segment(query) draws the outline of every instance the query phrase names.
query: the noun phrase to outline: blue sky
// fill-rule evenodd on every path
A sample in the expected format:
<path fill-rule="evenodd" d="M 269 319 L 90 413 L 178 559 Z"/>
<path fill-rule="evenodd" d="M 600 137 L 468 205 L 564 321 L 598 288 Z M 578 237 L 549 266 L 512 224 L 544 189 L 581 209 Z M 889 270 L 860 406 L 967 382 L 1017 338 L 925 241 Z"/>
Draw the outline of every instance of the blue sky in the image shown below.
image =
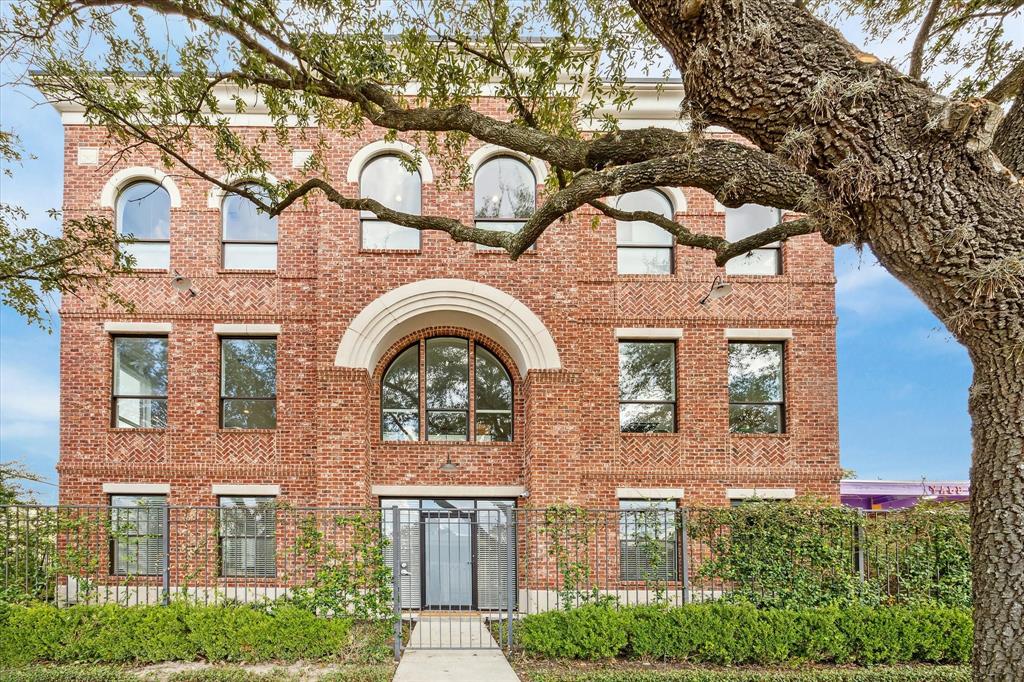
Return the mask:
<path fill-rule="evenodd" d="M 909 290 L 885 272 L 870 254 L 845 247 L 836 250 L 841 464 L 864 478 L 959 479 L 968 476 L 971 446 L 966 401 L 972 371 L 965 351 Z M 55 465 L 58 457 L 59 333 L 55 317 L 53 334 L 29 326 L 12 310 L 0 306 L 0 461 L 21 460 L 51 481 L 56 483 Z M 15 170 L 14 178 L 0 179 L 0 200 L 21 205 L 31 212 L 33 225 L 58 228 L 45 211 L 60 206 L 63 156 L 63 135 L 58 115 L 47 106 L 35 107 L 30 94 L 6 86 L 0 89 L 0 127 L 15 130 L 34 157 Z M 55 500 L 55 487 L 37 484 L 38 497 L 46 502 Z M 896 45 L 872 46 L 882 57 L 900 51 Z M 848 30 L 847 36 L 857 43 L 857 30 Z"/>

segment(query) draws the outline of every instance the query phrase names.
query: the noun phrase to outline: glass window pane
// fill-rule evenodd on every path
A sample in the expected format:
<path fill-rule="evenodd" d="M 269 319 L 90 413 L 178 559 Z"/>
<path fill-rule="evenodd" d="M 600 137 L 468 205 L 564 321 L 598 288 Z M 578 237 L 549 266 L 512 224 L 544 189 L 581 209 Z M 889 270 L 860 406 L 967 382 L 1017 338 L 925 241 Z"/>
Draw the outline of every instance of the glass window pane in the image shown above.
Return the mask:
<path fill-rule="evenodd" d="M 739 403 L 781 402 L 783 398 L 783 345 L 779 343 L 729 343 L 729 388 L 730 402 Z"/>
<path fill-rule="evenodd" d="M 476 440 L 482 442 L 508 442 L 512 440 L 513 421 L 511 412 L 481 412 L 476 412 L 475 436 Z"/>
<path fill-rule="evenodd" d="M 371 250 L 418 250 L 420 246 L 420 231 L 414 228 L 410 228 L 383 221 L 368 219 L 362 219 L 362 238 L 361 248 Z"/>
<path fill-rule="evenodd" d="M 515 157 L 499 156 L 486 161 L 478 170 L 475 179 L 475 218 L 527 218 L 534 212 L 536 195 L 536 179 L 528 165 Z"/>
<path fill-rule="evenodd" d="M 670 342 L 619 342 L 619 367 L 620 401 L 675 401 L 675 344 Z"/>
<path fill-rule="evenodd" d="M 223 400 L 223 428 L 256 429 L 271 429 L 276 428 L 276 400 L 227 399 Z"/>
<path fill-rule="evenodd" d="M 649 432 L 668 433 L 674 431 L 674 403 L 620 403 L 620 430 L 625 433 L 640 433 Z"/>
<path fill-rule="evenodd" d="M 167 399 L 135 398 L 118 398 L 115 402 L 115 427 L 120 428 L 167 428 Z"/>
<path fill-rule="evenodd" d="M 220 521 L 222 576 L 273 577 L 276 573 L 276 512 L 273 497 L 221 497 L 221 503 Z"/>
<path fill-rule="evenodd" d="M 138 239 L 153 240 L 169 240 L 170 196 L 166 189 L 154 182 L 143 181 L 131 184 L 122 191 L 118 197 L 116 213 L 117 226 L 120 234 L 133 236 Z"/>
<path fill-rule="evenodd" d="M 448 412 L 428 411 L 427 420 L 427 434 L 428 440 L 442 441 L 449 440 L 463 441 L 468 439 L 468 417 L 466 412 Z"/>
<path fill-rule="evenodd" d="M 484 230 L 495 231 L 517 232 L 525 225 L 524 221 L 478 221 L 474 224 L 476 228 Z M 499 247 L 493 247 L 476 243 L 477 250 L 500 251 L 504 250 Z M 527 249 L 531 251 L 537 248 L 536 241 Z"/>
<path fill-rule="evenodd" d="M 631 244 L 652 246 L 656 245 L 671 246 L 674 242 L 674 237 L 668 232 L 655 224 L 644 221 L 616 221 L 618 244 L 623 245 Z M 621 195 L 616 202 L 617 208 L 624 211 L 650 211 L 661 215 L 669 219 L 673 218 L 671 201 L 659 191 L 651 189 Z"/>
<path fill-rule="evenodd" d="M 222 206 L 223 218 L 223 240 L 228 241 L 251 241 L 276 242 L 278 238 L 278 222 L 276 216 L 272 217 L 247 198 L 234 194 L 228 194 L 225 198 Z M 269 195 L 265 189 L 256 184 L 248 184 L 243 187 L 264 200 L 269 200 Z"/>
<path fill-rule="evenodd" d="M 382 438 L 386 441 L 414 441 L 419 439 L 419 412 L 417 408 L 411 411 L 385 410 L 382 414 Z"/>
<path fill-rule="evenodd" d="M 729 411 L 730 425 L 730 431 L 740 433 L 782 433 L 782 409 L 780 404 L 732 404 Z"/>
<path fill-rule="evenodd" d="M 425 341 L 426 351 L 425 361 L 426 377 L 426 408 L 450 410 L 468 410 L 469 393 L 468 340 L 453 338 L 432 338 Z"/>
<path fill-rule="evenodd" d="M 419 403 L 419 344 L 414 344 L 398 355 L 392 362 L 385 374 L 382 384 L 382 408 L 386 410 L 391 409 L 418 409 Z"/>
<path fill-rule="evenodd" d="M 726 239 L 732 242 L 751 236 L 776 225 L 780 222 L 781 216 L 780 211 L 776 208 L 752 204 L 745 204 L 737 208 L 725 208 L 726 230 Z"/>
<path fill-rule="evenodd" d="M 276 338 L 252 338 L 250 339 L 222 339 L 222 396 L 236 398 L 273 398 L 276 394 Z"/>
<path fill-rule="evenodd" d="M 276 244 L 254 244 L 224 243 L 224 269 L 276 270 L 277 265 L 277 254 L 278 250 Z"/>
<path fill-rule="evenodd" d="M 167 270 L 170 266 L 170 245 L 166 242 L 138 242 L 129 244 L 122 244 L 118 247 L 126 254 L 131 255 L 135 260 L 135 268 L 139 270 Z"/>
<path fill-rule="evenodd" d="M 383 155 L 373 159 L 364 166 L 360 179 L 360 197 L 375 199 L 388 208 L 410 214 L 419 214 L 421 209 L 421 180 L 419 172 L 410 172 L 396 155 Z M 362 211 L 360 216 L 368 218 L 376 217 L 372 212 Z"/>
<path fill-rule="evenodd" d="M 728 261 L 725 266 L 726 274 L 735 275 L 778 275 L 781 271 L 780 263 L 781 251 L 777 248 L 765 248 L 763 249 L 756 249 Z"/>
<path fill-rule="evenodd" d="M 619 247 L 617 251 L 617 273 L 622 274 L 672 274 L 672 249 L 663 247 L 659 248 L 635 248 Z"/>
<path fill-rule="evenodd" d="M 115 378 L 114 389 L 115 395 L 134 396 L 167 396 L 167 339 L 162 337 L 116 337 L 114 341 L 114 372 Z"/>
<path fill-rule="evenodd" d="M 475 349 L 476 359 L 475 394 L 476 410 L 497 410 L 510 411 L 512 407 L 512 382 L 502 363 L 492 353 L 478 344 Z"/>
<path fill-rule="evenodd" d="M 111 511 L 112 572 L 116 575 L 158 575 L 162 568 L 164 545 L 163 537 L 166 508 L 166 497 L 162 495 L 114 495 L 110 499 Z"/>

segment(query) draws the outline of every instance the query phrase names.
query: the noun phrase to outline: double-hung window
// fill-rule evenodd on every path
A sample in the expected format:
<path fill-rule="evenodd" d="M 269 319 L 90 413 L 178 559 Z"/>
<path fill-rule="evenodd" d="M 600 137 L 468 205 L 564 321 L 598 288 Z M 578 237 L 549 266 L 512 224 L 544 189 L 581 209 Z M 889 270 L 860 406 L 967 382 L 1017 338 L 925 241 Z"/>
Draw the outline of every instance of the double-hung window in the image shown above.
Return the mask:
<path fill-rule="evenodd" d="M 278 221 L 276 216 L 272 217 L 247 198 L 236 194 L 228 194 L 225 198 L 222 207 L 223 266 L 227 269 L 260 270 L 275 270 L 277 266 L 278 238 Z M 248 183 L 242 187 L 264 200 L 269 201 L 269 193 L 258 184 Z"/>
<path fill-rule="evenodd" d="M 164 534 L 166 507 L 166 495 L 112 495 L 110 499 L 110 512 L 111 516 L 110 535 L 111 574 L 116 575 L 159 575 L 163 567 L 165 541 Z"/>
<path fill-rule="evenodd" d="M 221 338 L 221 413 L 222 427 L 226 429 L 272 429 L 276 427 L 276 358 L 277 338 Z"/>
<path fill-rule="evenodd" d="M 785 429 L 784 376 L 784 344 L 780 342 L 730 342 L 728 358 L 729 394 L 729 426 L 731 432 L 746 433 L 782 433 Z"/>
<path fill-rule="evenodd" d="M 406 167 L 409 162 L 396 155 L 381 155 L 372 159 L 363 167 L 360 177 L 360 197 L 373 199 L 389 209 L 412 215 L 419 215 L 421 210 L 421 174 L 417 171 L 411 171 Z M 380 219 L 371 211 L 360 211 L 361 231 L 361 248 L 371 250 L 416 250 L 420 248 L 420 231 Z"/>
<path fill-rule="evenodd" d="M 170 266 L 170 216 L 171 198 L 167 190 L 158 183 L 150 181 L 138 181 L 127 186 L 118 195 L 115 219 L 118 233 L 123 236 L 132 238 L 133 242 L 120 245 L 123 252 L 134 257 L 136 269 L 168 270 Z"/>
<path fill-rule="evenodd" d="M 536 202 L 536 178 L 528 165 L 519 159 L 508 156 L 495 156 L 483 163 L 477 171 L 474 184 L 475 196 L 475 228 L 494 231 L 518 232 L 534 211 Z M 477 244 L 477 250 L 496 250 L 500 249 Z"/>
<path fill-rule="evenodd" d="M 166 428 L 167 421 L 167 337 L 122 336 L 114 338 L 112 409 L 112 421 L 115 428 Z"/>
<path fill-rule="evenodd" d="M 736 242 L 775 226 L 781 221 L 781 213 L 780 209 L 754 204 L 745 204 L 736 209 L 727 208 L 725 212 L 726 224 L 726 239 L 731 242 Z M 757 249 L 754 249 L 743 255 L 735 257 L 728 261 L 725 266 L 726 273 L 732 275 L 777 275 L 782 273 L 781 242 L 774 242 Z"/>
<path fill-rule="evenodd" d="M 244 577 L 251 578 L 274 577 L 276 573 L 276 510 L 274 497 L 258 496 L 226 496 L 220 498 L 219 532 L 221 557 L 221 575 L 227 577 Z"/>
<path fill-rule="evenodd" d="M 674 432 L 676 427 L 676 355 L 674 342 L 650 341 L 619 341 L 619 390 L 620 428 L 622 432 Z"/>
<path fill-rule="evenodd" d="M 624 581 L 673 581 L 678 579 L 678 536 L 676 520 L 676 503 L 669 500 L 620 500 L 619 542 L 620 546 L 620 579 Z"/>
<path fill-rule="evenodd" d="M 616 221 L 617 245 L 617 274 L 671 274 L 673 270 L 674 236 L 658 225 L 645 221 Z M 632 212 L 641 211 L 653 212 L 669 219 L 673 219 L 673 209 L 671 201 L 661 191 L 650 189 L 621 195 L 617 200 L 616 207 L 620 210 Z"/>

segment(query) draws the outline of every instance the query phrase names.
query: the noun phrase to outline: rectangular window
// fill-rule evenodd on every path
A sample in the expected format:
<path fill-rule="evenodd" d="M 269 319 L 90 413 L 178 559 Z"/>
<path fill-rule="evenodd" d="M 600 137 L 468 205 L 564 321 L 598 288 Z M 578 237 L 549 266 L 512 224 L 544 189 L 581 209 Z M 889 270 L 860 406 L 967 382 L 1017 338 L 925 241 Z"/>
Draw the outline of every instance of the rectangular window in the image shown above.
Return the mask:
<path fill-rule="evenodd" d="M 219 530 L 221 557 L 221 575 L 225 577 L 246 577 L 250 578 L 271 577 L 276 576 L 276 510 L 274 497 L 242 496 L 220 497 L 220 509 Z"/>
<path fill-rule="evenodd" d="M 159 575 L 163 569 L 164 549 L 164 521 L 166 512 L 166 495 L 113 495 L 110 499 L 111 528 L 110 535 L 111 574 L 116 575 Z"/>
<path fill-rule="evenodd" d="M 113 425 L 118 428 L 165 428 L 167 424 L 167 337 L 139 337 L 114 337 L 112 412 Z"/>
<path fill-rule="evenodd" d="M 370 218 L 361 218 L 361 248 L 365 250 L 420 250 L 420 230 Z"/>
<path fill-rule="evenodd" d="M 674 432 L 676 425 L 676 374 L 675 343 L 655 341 L 619 341 L 619 378 L 620 428 L 622 432 Z"/>
<path fill-rule="evenodd" d="M 276 429 L 276 338 L 221 338 L 221 416 L 223 428 L 248 429 Z"/>
<path fill-rule="evenodd" d="M 780 209 L 752 204 L 745 204 L 737 209 L 726 209 L 726 239 L 731 242 L 736 242 L 775 226 L 781 222 L 782 217 Z M 774 242 L 731 259 L 725 265 L 726 275 L 777 275 L 782 274 L 781 242 Z"/>
<path fill-rule="evenodd" d="M 780 342 L 729 342 L 729 426 L 731 432 L 744 433 L 782 433 L 785 429 L 784 389 L 784 344 Z"/>
<path fill-rule="evenodd" d="M 466 441 L 469 437 L 469 363 L 468 340 L 459 338 L 436 337 L 425 340 L 426 427 L 428 441 Z"/>
<path fill-rule="evenodd" d="M 616 220 L 617 246 L 617 274 L 672 274 L 673 268 L 675 239 L 672 234 L 656 224 L 645 221 L 626 221 Z M 673 205 L 665 194 L 655 188 L 622 195 L 616 200 L 616 208 L 629 212 L 652 212 L 671 220 L 674 214 Z"/>
<path fill-rule="evenodd" d="M 676 503 L 670 500 L 620 500 L 619 542 L 620 546 L 620 579 L 624 581 L 674 581 L 678 579 L 678 533 L 676 519 Z"/>

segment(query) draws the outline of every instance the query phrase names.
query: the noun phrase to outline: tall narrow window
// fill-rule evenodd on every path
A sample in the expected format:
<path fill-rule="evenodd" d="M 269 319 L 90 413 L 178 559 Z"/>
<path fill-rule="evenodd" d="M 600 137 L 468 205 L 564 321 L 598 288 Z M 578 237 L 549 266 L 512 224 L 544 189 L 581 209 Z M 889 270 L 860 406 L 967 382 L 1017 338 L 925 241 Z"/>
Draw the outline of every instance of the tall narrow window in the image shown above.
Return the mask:
<path fill-rule="evenodd" d="M 727 208 L 725 212 L 726 218 L 726 239 L 731 242 L 735 242 L 763 231 L 778 224 L 781 219 L 781 211 L 775 208 L 752 204 L 745 204 L 737 209 Z M 744 275 L 777 275 L 782 273 L 781 242 L 774 242 L 761 248 L 755 249 L 743 255 L 733 258 L 727 262 L 725 268 L 727 274 Z"/>
<path fill-rule="evenodd" d="M 475 196 L 475 226 L 484 230 L 518 232 L 536 208 L 536 178 L 528 165 L 519 159 L 508 156 L 497 156 L 488 160 L 478 168 L 474 182 Z M 479 250 L 498 250 L 494 247 L 476 245 Z"/>
<path fill-rule="evenodd" d="M 673 250 L 674 238 L 672 234 L 655 224 L 644 221 L 616 221 L 618 274 L 670 274 L 673 270 Z M 659 191 L 651 189 L 625 194 L 619 197 L 616 205 L 619 210 L 628 211 L 647 211 L 659 214 L 669 219 L 673 218 L 672 204 L 666 196 Z"/>
<path fill-rule="evenodd" d="M 166 513 L 166 495 L 114 495 L 110 497 L 111 529 L 111 572 L 115 575 L 158 575 L 162 572 L 164 552 L 164 518 Z"/>
<path fill-rule="evenodd" d="M 225 198 L 222 207 L 223 266 L 227 269 L 245 269 L 274 270 L 277 266 L 278 221 L 276 216 L 272 217 L 247 198 L 234 194 L 228 194 Z M 262 199 L 269 200 L 269 195 L 265 189 L 253 182 L 242 186 Z"/>
<path fill-rule="evenodd" d="M 113 364 L 113 406 L 112 413 L 113 425 L 118 428 L 166 428 L 167 421 L 167 339 L 163 337 L 114 337 L 113 342 L 114 353 Z"/>
<path fill-rule="evenodd" d="M 467 440 L 469 419 L 469 356 L 468 341 L 464 339 L 439 337 L 425 340 L 426 423 L 428 440 Z"/>
<path fill-rule="evenodd" d="M 619 349 L 620 428 L 622 432 L 675 432 L 676 388 L 675 344 L 671 342 L 641 341 L 620 341 Z"/>
<path fill-rule="evenodd" d="M 513 383 L 510 373 L 494 352 L 465 338 L 451 337 L 432 337 L 410 346 L 397 355 L 383 373 L 381 387 L 381 438 L 386 441 L 411 441 L 423 438 L 433 441 L 452 441 L 505 442 L 513 440 Z M 420 366 L 423 366 L 423 390 L 420 389 Z"/>
<path fill-rule="evenodd" d="M 250 496 L 246 497 L 220 497 L 220 521 L 221 575 L 227 577 L 274 577 L 276 573 L 276 517 L 275 498 Z"/>
<path fill-rule="evenodd" d="M 678 576 L 678 541 L 675 502 L 668 500 L 621 500 L 619 532 L 620 552 L 620 579 L 626 581 L 675 581 Z"/>
<path fill-rule="evenodd" d="M 783 343 L 730 342 L 729 347 L 729 417 L 730 431 L 742 433 L 782 433 L 785 428 L 784 392 Z"/>
<path fill-rule="evenodd" d="M 387 208 L 410 214 L 419 215 L 421 210 L 421 177 L 419 172 L 410 172 L 398 155 L 383 155 L 370 160 L 362 170 L 360 178 L 360 196 L 377 200 Z M 363 249 L 416 250 L 420 248 L 420 231 L 378 219 L 372 211 L 361 211 L 361 245 Z"/>
<path fill-rule="evenodd" d="M 507 371 L 498 358 L 480 345 L 475 345 L 475 436 L 477 441 L 510 441 L 512 437 L 513 400 L 511 379 Z"/>
<path fill-rule="evenodd" d="M 221 343 L 222 356 L 221 369 L 221 411 L 223 428 L 252 429 L 271 429 L 276 427 L 276 338 L 222 338 Z"/>
<path fill-rule="evenodd" d="M 123 189 L 119 194 L 116 205 L 116 222 L 118 233 L 127 237 L 132 237 L 134 242 L 120 246 L 125 252 L 135 257 L 135 268 L 140 269 L 168 270 L 170 266 L 170 196 L 166 189 L 157 183 L 149 181 L 140 181 L 131 184 Z"/>
<path fill-rule="evenodd" d="M 419 344 L 408 348 L 396 357 L 385 374 L 382 385 L 382 439 L 389 441 L 413 441 L 419 439 Z"/>

